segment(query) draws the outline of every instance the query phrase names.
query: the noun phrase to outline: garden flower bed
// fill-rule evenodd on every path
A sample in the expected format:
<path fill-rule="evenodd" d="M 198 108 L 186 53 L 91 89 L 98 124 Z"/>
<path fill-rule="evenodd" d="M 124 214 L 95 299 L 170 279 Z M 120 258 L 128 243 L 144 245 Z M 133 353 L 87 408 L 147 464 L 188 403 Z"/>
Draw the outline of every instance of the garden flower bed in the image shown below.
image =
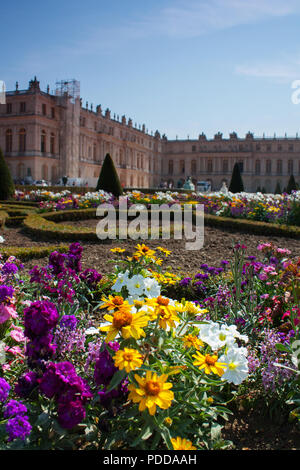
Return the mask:
<path fill-rule="evenodd" d="M 224 428 L 235 412 L 235 404 L 244 399 L 262 401 L 265 410 L 276 410 L 279 415 L 298 421 L 299 379 L 298 351 L 300 312 L 299 305 L 300 283 L 300 260 L 291 258 L 290 251 L 266 242 L 257 247 L 262 260 L 258 262 L 253 253 L 248 254 L 244 245 L 234 245 L 232 261 L 223 260 L 218 266 L 202 264 L 197 272 L 187 275 L 168 273 L 164 268 L 171 251 L 162 246 L 152 248 L 140 243 L 128 254 L 121 245 L 112 249 L 112 269 L 104 275 L 96 270 L 82 268 L 83 246 L 73 242 L 65 253 L 51 252 L 47 265 L 34 267 L 26 275 L 19 260 L 9 258 L 1 263 L 0 310 L 0 440 L 2 449 L 145 449 L 233 449 L 235 444 L 224 438 Z"/>

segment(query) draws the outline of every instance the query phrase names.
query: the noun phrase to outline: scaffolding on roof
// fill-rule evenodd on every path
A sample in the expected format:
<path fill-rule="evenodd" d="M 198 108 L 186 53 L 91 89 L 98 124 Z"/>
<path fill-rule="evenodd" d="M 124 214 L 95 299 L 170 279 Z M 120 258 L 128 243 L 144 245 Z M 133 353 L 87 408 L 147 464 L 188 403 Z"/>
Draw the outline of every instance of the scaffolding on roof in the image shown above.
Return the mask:
<path fill-rule="evenodd" d="M 58 81 L 56 82 L 56 86 L 55 95 L 58 97 L 63 97 L 67 96 L 69 97 L 71 102 L 75 103 L 78 98 L 79 101 L 80 97 L 80 82 L 74 79 L 70 79 L 72 80 L 64 80 Z"/>

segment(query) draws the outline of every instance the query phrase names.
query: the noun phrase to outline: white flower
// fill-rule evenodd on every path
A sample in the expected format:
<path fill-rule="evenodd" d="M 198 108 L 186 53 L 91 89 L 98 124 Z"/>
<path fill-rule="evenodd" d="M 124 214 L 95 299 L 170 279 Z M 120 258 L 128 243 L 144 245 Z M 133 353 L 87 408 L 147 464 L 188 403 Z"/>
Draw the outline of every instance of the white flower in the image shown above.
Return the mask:
<path fill-rule="evenodd" d="M 1 341 L 0 344 L 0 364 L 4 364 L 6 361 L 5 346 L 6 346 L 4 342 Z"/>
<path fill-rule="evenodd" d="M 85 330 L 84 334 L 87 335 L 95 335 L 100 333 L 98 329 L 94 327 L 92 327 L 88 328 L 87 330 Z"/>
<path fill-rule="evenodd" d="M 224 364 L 226 368 L 224 373 L 221 378 L 221 379 L 233 384 L 237 385 L 243 382 L 247 378 L 248 374 L 248 361 L 244 353 L 239 350 L 241 348 L 233 348 L 229 349 L 227 353 L 221 356 L 217 361 Z"/>
<path fill-rule="evenodd" d="M 136 275 L 135 275 L 131 278 L 127 280 L 127 282 L 126 286 L 128 290 L 129 294 L 129 296 L 132 296 L 136 298 L 141 296 L 144 292 L 144 278 L 142 275 L 138 274 Z"/>
<path fill-rule="evenodd" d="M 4 237 L 0 236 L 0 243 L 4 243 L 5 241 Z"/>
<path fill-rule="evenodd" d="M 160 294 L 161 289 L 159 283 L 153 278 L 148 277 L 144 279 L 144 293 L 147 298 L 151 298 L 158 297 Z"/>
<path fill-rule="evenodd" d="M 117 292 L 121 292 L 122 288 L 122 287 L 126 286 L 126 285 L 128 281 L 128 276 L 129 272 L 128 270 L 124 273 L 120 272 L 117 277 L 116 280 L 115 284 L 112 286 L 112 290 L 116 291 Z"/>

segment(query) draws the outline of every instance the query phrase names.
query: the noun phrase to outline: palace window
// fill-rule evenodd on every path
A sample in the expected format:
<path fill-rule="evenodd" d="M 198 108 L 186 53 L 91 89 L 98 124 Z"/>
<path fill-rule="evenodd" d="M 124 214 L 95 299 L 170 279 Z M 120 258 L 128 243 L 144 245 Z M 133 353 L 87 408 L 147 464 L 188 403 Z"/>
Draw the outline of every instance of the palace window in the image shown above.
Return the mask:
<path fill-rule="evenodd" d="M 207 171 L 208 173 L 212 173 L 213 171 L 213 162 L 210 158 L 207 162 Z"/>
<path fill-rule="evenodd" d="M 54 133 L 51 133 L 50 140 L 50 152 L 51 154 L 55 154 L 55 137 Z"/>
<path fill-rule="evenodd" d="M 192 160 L 191 165 L 191 174 L 194 175 L 195 175 L 197 171 L 196 164 L 196 160 Z"/>
<path fill-rule="evenodd" d="M 25 152 L 26 148 L 26 131 L 23 127 L 19 132 L 19 152 Z"/>
<path fill-rule="evenodd" d="M 45 130 L 42 130 L 41 135 L 41 152 L 44 153 L 46 152 L 46 134 Z"/>
<path fill-rule="evenodd" d="M 42 114 L 45 116 L 47 113 L 47 109 L 46 104 L 42 104 Z"/>
<path fill-rule="evenodd" d="M 9 128 L 6 132 L 5 136 L 6 138 L 6 153 L 12 152 L 12 130 L 10 129 Z"/>
<path fill-rule="evenodd" d="M 293 160 L 288 160 L 288 173 L 289 175 L 293 174 Z"/>
<path fill-rule="evenodd" d="M 228 171 L 228 160 L 224 159 L 226 160 L 223 160 L 223 173 L 227 173 Z"/>
<path fill-rule="evenodd" d="M 11 114 L 12 112 L 12 103 L 7 103 L 6 106 L 6 112 L 7 114 Z"/>
<path fill-rule="evenodd" d="M 26 102 L 20 102 L 20 111 L 21 113 L 25 113 L 26 111 Z"/>
<path fill-rule="evenodd" d="M 260 174 L 261 170 L 260 160 L 256 160 L 255 163 L 255 174 L 258 175 Z"/>
<path fill-rule="evenodd" d="M 271 174 L 272 167 L 272 163 L 271 160 L 267 160 L 266 163 L 266 174 Z"/>
<path fill-rule="evenodd" d="M 185 173 L 185 162 L 186 161 L 182 160 L 180 162 L 180 173 Z"/>
<path fill-rule="evenodd" d="M 282 160 L 277 160 L 277 175 L 281 175 L 282 173 L 282 168 L 283 168 L 282 164 Z"/>

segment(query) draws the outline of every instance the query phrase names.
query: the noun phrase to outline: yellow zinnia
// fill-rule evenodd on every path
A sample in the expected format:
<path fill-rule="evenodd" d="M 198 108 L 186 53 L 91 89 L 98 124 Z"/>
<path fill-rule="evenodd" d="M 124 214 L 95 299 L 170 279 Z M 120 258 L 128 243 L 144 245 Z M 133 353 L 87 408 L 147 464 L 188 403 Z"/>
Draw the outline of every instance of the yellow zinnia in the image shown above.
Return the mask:
<path fill-rule="evenodd" d="M 178 437 L 174 438 L 172 438 L 171 441 L 174 450 L 196 450 L 196 447 L 193 446 L 191 441 L 188 440 L 184 438 Z"/>
<path fill-rule="evenodd" d="M 111 310 L 116 310 L 114 309 L 130 311 L 131 307 L 127 300 L 126 302 L 122 296 L 115 296 L 109 295 L 106 299 L 104 295 L 102 298 L 103 304 L 98 308 L 103 309 L 105 308 L 110 311 Z"/>
<path fill-rule="evenodd" d="M 146 305 L 148 305 L 152 308 L 149 312 L 150 318 L 152 320 L 156 320 L 159 316 L 159 326 L 166 329 L 167 325 L 174 328 L 176 326 L 174 322 L 179 322 L 180 320 L 177 314 L 175 307 L 169 304 L 169 299 L 161 296 L 156 297 L 158 298 L 145 298 Z"/>
<path fill-rule="evenodd" d="M 120 309 L 113 313 L 113 315 L 105 315 L 104 319 L 111 324 L 98 328 L 102 331 L 108 333 L 105 341 L 108 342 L 113 341 L 113 340 L 119 332 L 125 339 L 132 337 L 138 340 L 141 336 L 146 337 L 145 333 L 142 328 L 146 326 L 149 321 L 149 317 L 143 312 L 132 313 L 127 310 L 122 310 Z"/>
<path fill-rule="evenodd" d="M 192 356 L 196 359 L 192 364 L 199 367 L 199 369 L 204 369 L 204 370 L 206 374 L 210 374 L 211 372 L 220 376 L 222 376 L 224 372 L 225 364 L 217 362 L 219 356 L 215 355 L 211 355 L 209 354 L 203 355 L 197 351 L 196 354 Z"/>
<path fill-rule="evenodd" d="M 187 335 L 183 337 L 184 346 L 188 348 L 193 347 L 198 350 L 200 349 L 200 347 L 204 346 L 204 344 L 197 336 L 190 334 Z"/>
<path fill-rule="evenodd" d="M 168 377 L 166 374 L 159 376 L 154 372 L 152 376 L 152 371 L 147 371 L 145 379 L 136 374 L 134 377 L 138 384 L 138 386 L 131 384 L 127 387 L 130 392 L 128 398 L 135 403 L 139 403 L 139 411 L 143 411 L 147 408 L 150 415 L 154 415 L 156 411 L 157 406 L 163 409 L 169 408 L 174 397 L 174 393 L 170 389 L 172 388 L 172 384 L 166 381 Z"/>
<path fill-rule="evenodd" d="M 119 368 L 120 370 L 124 369 L 128 373 L 133 370 L 138 368 L 142 366 L 143 361 L 143 357 L 141 353 L 137 350 L 128 348 L 124 348 L 123 350 L 118 350 L 113 358 L 115 366 Z"/>

